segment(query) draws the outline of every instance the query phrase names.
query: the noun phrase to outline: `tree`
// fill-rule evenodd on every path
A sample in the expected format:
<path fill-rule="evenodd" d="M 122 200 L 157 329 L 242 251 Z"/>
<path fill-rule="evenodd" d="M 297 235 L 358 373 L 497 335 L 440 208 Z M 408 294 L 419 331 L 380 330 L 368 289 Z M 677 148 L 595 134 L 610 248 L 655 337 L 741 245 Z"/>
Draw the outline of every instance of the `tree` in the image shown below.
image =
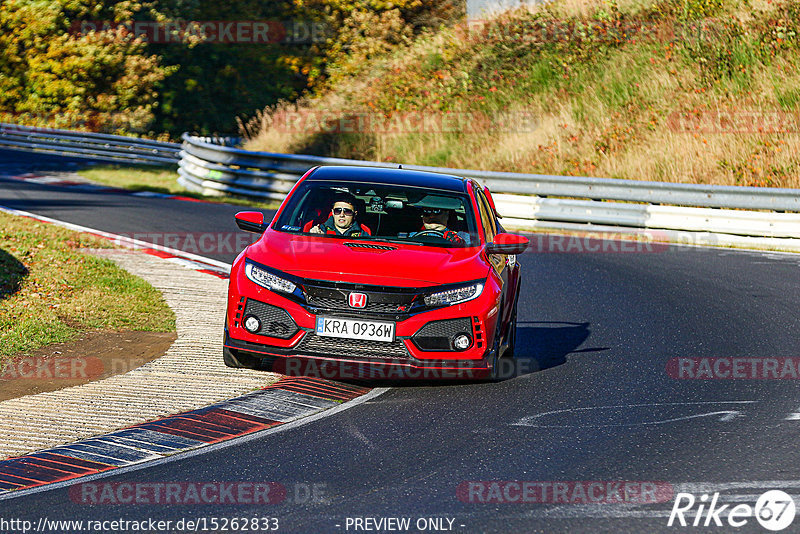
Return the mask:
<path fill-rule="evenodd" d="M 90 20 L 118 22 L 137 12 L 150 10 L 150 6 L 135 2 L 104 2 L 96 0 L 7 0 L 0 5 L 0 102 L 6 115 L 14 115 L 28 123 L 121 132 L 145 132 L 152 124 L 158 96 L 155 86 L 170 73 L 170 69 L 161 65 L 159 57 L 147 53 L 146 44 L 124 28 L 110 24 L 104 30 L 79 32 L 75 23 Z"/>

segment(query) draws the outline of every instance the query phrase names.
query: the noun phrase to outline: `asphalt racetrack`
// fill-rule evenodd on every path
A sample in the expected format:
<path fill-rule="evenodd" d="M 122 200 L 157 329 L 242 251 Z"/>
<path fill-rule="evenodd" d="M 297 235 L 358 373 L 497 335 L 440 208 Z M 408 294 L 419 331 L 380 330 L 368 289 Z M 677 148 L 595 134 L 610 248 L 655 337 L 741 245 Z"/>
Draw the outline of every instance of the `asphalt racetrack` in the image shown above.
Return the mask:
<path fill-rule="evenodd" d="M 158 520 L 173 521 L 165 532 L 188 532 L 181 520 L 202 520 L 211 532 L 240 532 L 243 528 L 210 529 L 209 518 L 277 518 L 248 531 L 310 532 L 665 532 L 678 493 L 690 493 L 698 501 L 684 514 L 690 526 L 678 530 L 766 532 L 752 515 L 737 529 L 728 524 L 730 509 L 740 502 L 754 507 L 759 496 L 772 488 L 786 492 L 800 505 L 800 390 L 796 367 L 800 354 L 800 255 L 662 245 L 637 250 L 536 247 L 517 258 L 523 265 L 523 285 L 518 309 L 517 376 L 498 383 L 393 383 L 387 392 L 339 413 L 206 452 L 93 480 L 95 486 L 53 489 L 0 501 L 0 517 L 30 520 Z M 241 207 L 91 191 L 0 178 L 0 205 L 114 233 L 235 233 L 234 215 Z M 144 504 L 90 500 L 127 483 L 140 488 L 159 483 L 197 484 L 221 482 L 276 482 L 286 489 L 278 503 L 165 502 L 163 498 Z M 0 174 L 63 167 L 63 159 L 0 150 Z M 718 517 L 722 525 L 691 527 L 704 494 L 706 509 L 716 493 L 718 506 L 729 505 Z M 206 256 L 229 263 L 237 254 L 220 248 Z M 800 532 L 800 517 L 784 531 Z"/>

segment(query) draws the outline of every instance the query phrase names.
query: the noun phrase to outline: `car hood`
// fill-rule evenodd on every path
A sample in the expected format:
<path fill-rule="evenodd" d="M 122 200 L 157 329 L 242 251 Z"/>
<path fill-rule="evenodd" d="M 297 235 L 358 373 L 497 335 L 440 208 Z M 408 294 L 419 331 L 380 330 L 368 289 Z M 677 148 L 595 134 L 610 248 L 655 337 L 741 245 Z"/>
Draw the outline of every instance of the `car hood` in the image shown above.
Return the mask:
<path fill-rule="evenodd" d="M 446 248 L 389 243 L 377 241 L 352 240 L 303 235 L 296 235 L 270 230 L 260 240 L 247 249 L 246 256 L 259 263 L 303 278 L 400 287 L 422 287 L 480 279 L 487 275 L 488 265 L 481 257 L 481 248 Z M 348 247 L 344 243 L 372 244 L 394 248 L 390 250 Z"/>

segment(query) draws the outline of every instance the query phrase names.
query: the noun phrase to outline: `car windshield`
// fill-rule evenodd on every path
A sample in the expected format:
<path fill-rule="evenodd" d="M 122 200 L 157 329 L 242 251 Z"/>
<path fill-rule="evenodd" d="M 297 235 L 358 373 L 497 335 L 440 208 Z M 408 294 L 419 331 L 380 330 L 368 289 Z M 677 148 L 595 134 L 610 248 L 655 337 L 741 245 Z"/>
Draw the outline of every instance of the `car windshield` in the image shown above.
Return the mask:
<path fill-rule="evenodd" d="M 479 242 L 475 220 L 468 195 L 461 193 L 406 186 L 368 183 L 316 181 L 310 180 L 304 182 L 292 196 L 272 228 L 278 231 L 302 234 L 315 234 L 332 238 L 365 239 L 444 247 L 463 247 L 476 246 Z"/>

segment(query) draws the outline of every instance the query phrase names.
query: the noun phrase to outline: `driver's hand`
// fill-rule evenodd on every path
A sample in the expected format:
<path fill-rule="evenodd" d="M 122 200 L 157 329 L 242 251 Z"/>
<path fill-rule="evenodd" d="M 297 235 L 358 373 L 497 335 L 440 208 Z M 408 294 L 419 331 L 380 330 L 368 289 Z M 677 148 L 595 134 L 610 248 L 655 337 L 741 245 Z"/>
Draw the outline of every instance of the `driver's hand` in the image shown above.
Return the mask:
<path fill-rule="evenodd" d="M 323 232 L 320 226 L 318 225 L 313 227 L 309 230 L 310 233 L 317 234 L 322 234 Z"/>
<path fill-rule="evenodd" d="M 464 243 L 464 239 L 455 232 L 451 230 L 448 230 L 443 233 L 443 238 L 453 243 L 462 244 Z"/>

